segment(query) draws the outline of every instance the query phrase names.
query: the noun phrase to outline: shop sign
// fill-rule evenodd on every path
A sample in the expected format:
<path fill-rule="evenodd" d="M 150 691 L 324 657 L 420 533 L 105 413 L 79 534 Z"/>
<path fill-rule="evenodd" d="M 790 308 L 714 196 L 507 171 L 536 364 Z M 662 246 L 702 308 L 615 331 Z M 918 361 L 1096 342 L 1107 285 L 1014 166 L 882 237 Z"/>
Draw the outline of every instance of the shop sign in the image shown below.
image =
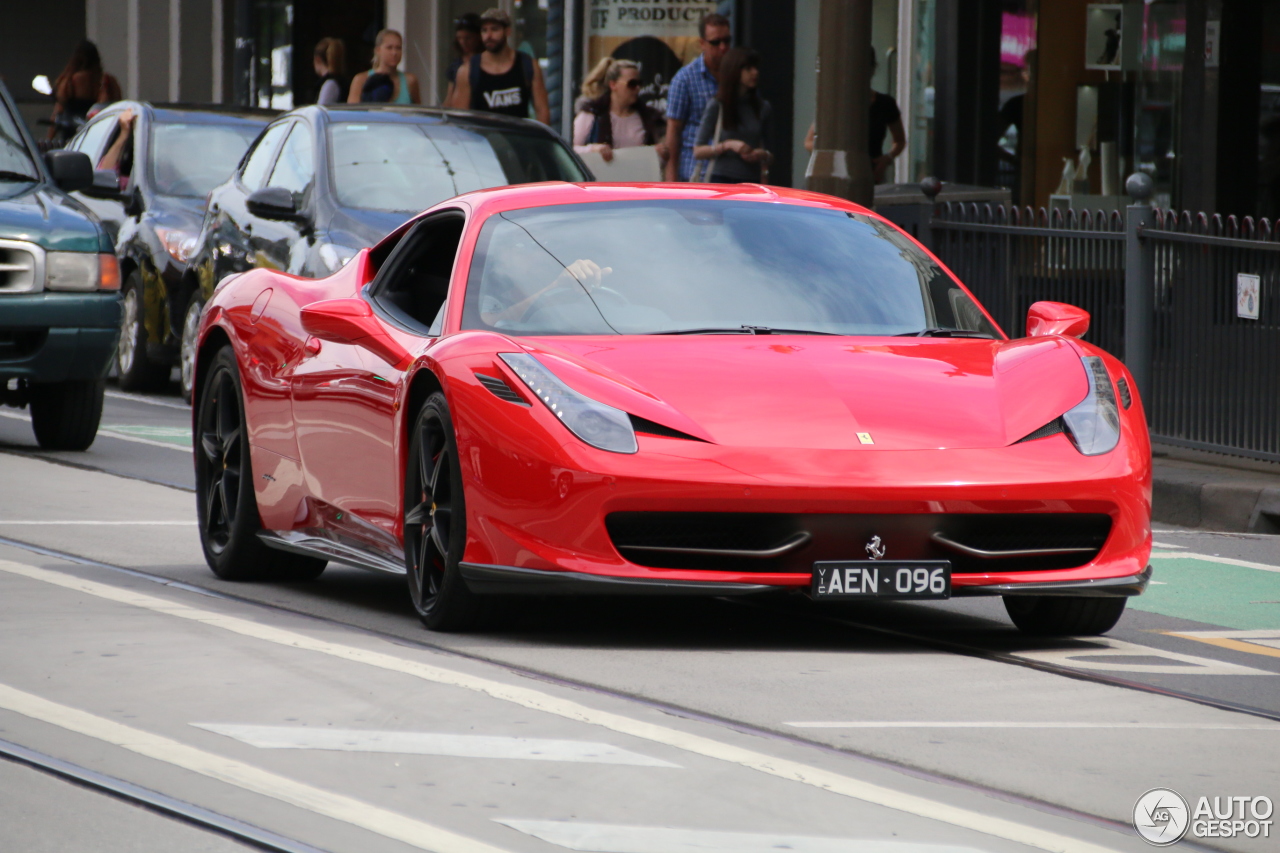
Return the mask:
<path fill-rule="evenodd" d="M 698 22 L 706 15 L 715 12 L 717 7 L 715 0 L 593 0 L 589 11 L 592 36 L 616 37 L 654 36 L 659 38 L 697 35 Z"/>

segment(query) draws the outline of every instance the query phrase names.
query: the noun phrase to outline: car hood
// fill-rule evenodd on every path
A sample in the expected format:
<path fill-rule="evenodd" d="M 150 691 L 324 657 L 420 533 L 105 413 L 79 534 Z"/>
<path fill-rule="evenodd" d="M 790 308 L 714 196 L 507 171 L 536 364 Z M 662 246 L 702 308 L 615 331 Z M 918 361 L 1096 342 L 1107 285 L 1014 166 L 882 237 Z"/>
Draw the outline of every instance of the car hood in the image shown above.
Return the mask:
<path fill-rule="evenodd" d="M 0 238 L 33 242 L 48 250 L 87 252 L 110 251 L 99 237 L 103 232 L 92 215 L 71 198 L 44 183 L 32 184 L 2 182 L 0 186 Z"/>
<path fill-rule="evenodd" d="M 1013 443 L 1064 413 L 1086 397 L 1087 381 L 1077 348 L 1067 339 L 1056 337 L 1002 341 L 967 339 L 926 339 L 716 335 L 524 339 L 525 346 L 574 389 L 631 414 L 702 439 L 729 446 L 840 449 L 868 447 L 885 450 L 1003 447 Z"/>
<path fill-rule="evenodd" d="M 372 246 L 410 218 L 413 214 L 395 212 L 367 210 L 352 208 L 339 208 L 334 214 L 329 225 L 329 235 L 332 242 L 358 249 Z"/>

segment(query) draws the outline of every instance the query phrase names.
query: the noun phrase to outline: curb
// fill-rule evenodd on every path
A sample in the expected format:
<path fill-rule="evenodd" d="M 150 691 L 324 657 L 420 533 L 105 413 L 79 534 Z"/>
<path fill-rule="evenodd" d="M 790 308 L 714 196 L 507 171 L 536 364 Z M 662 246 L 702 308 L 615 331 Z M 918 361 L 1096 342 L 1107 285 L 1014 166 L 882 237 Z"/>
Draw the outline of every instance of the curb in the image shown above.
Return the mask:
<path fill-rule="evenodd" d="M 1280 485 L 1272 485 L 1246 477 L 1232 477 L 1229 471 L 1215 472 L 1207 477 L 1202 472 L 1162 466 L 1157 463 L 1153 475 L 1152 520 L 1180 526 L 1222 531 L 1280 534 Z"/>

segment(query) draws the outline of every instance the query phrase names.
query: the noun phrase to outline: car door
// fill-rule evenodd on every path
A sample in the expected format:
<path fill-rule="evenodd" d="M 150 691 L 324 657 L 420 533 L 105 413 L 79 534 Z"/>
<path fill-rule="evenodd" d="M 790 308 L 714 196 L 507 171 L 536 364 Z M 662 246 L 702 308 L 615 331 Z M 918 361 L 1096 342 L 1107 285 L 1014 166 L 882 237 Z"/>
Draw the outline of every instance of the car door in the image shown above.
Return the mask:
<path fill-rule="evenodd" d="M 315 161 L 312 131 L 308 123 L 301 119 L 294 122 L 279 152 L 270 175 L 263 186 L 287 189 L 293 198 L 295 209 L 305 218 L 297 221 L 270 220 L 260 216 L 254 218 L 254 230 L 249 240 L 256 266 L 279 269 L 295 274 L 301 274 L 306 263 L 312 235 L 313 222 L 309 210 L 315 179 Z"/>
<path fill-rule="evenodd" d="M 382 550 L 395 550 L 401 499 L 399 462 L 393 433 L 398 389 L 403 378 L 401 369 L 365 348 L 323 342 L 318 354 L 304 360 L 293 373 L 292 392 L 297 438 L 303 465 L 314 496 L 334 509 L 325 524 Z M 388 259 L 370 291 L 383 293 L 373 301 L 391 335 L 411 352 L 420 351 L 439 330 L 431 328 L 445 301 L 463 222 L 460 212 L 432 216 L 409 231 Z"/>
<path fill-rule="evenodd" d="M 277 153 L 293 122 L 281 121 L 267 128 L 247 156 L 238 174 L 210 199 L 209 212 L 215 282 L 229 274 L 248 270 L 255 266 L 251 238 L 259 219 L 249 214 L 246 205 L 247 196 L 264 185 L 274 165 Z"/>

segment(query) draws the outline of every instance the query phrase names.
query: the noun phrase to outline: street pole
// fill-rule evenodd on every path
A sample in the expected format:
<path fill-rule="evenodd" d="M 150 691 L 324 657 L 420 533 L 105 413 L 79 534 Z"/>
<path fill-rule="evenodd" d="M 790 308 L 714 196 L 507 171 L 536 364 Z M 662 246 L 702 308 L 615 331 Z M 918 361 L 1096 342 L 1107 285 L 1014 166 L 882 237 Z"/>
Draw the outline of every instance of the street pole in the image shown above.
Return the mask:
<path fill-rule="evenodd" d="M 806 173 L 809 189 L 845 198 L 868 207 L 874 203 L 873 175 L 868 150 L 868 127 L 870 99 L 872 1 L 868 0 L 822 0 L 820 9 L 815 144 Z"/>
<path fill-rule="evenodd" d="M 1150 241 L 1142 241 L 1142 231 L 1154 226 L 1155 216 L 1149 201 L 1154 191 L 1153 181 L 1147 173 L 1136 172 L 1126 180 L 1126 189 L 1132 200 L 1126 211 L 1125 295 L 1124 338 L 1125 363 L 1133 377 L 1144 406 L 1149 406 L 1152 391 L 1154 316 L 1154 248 Z"/>

